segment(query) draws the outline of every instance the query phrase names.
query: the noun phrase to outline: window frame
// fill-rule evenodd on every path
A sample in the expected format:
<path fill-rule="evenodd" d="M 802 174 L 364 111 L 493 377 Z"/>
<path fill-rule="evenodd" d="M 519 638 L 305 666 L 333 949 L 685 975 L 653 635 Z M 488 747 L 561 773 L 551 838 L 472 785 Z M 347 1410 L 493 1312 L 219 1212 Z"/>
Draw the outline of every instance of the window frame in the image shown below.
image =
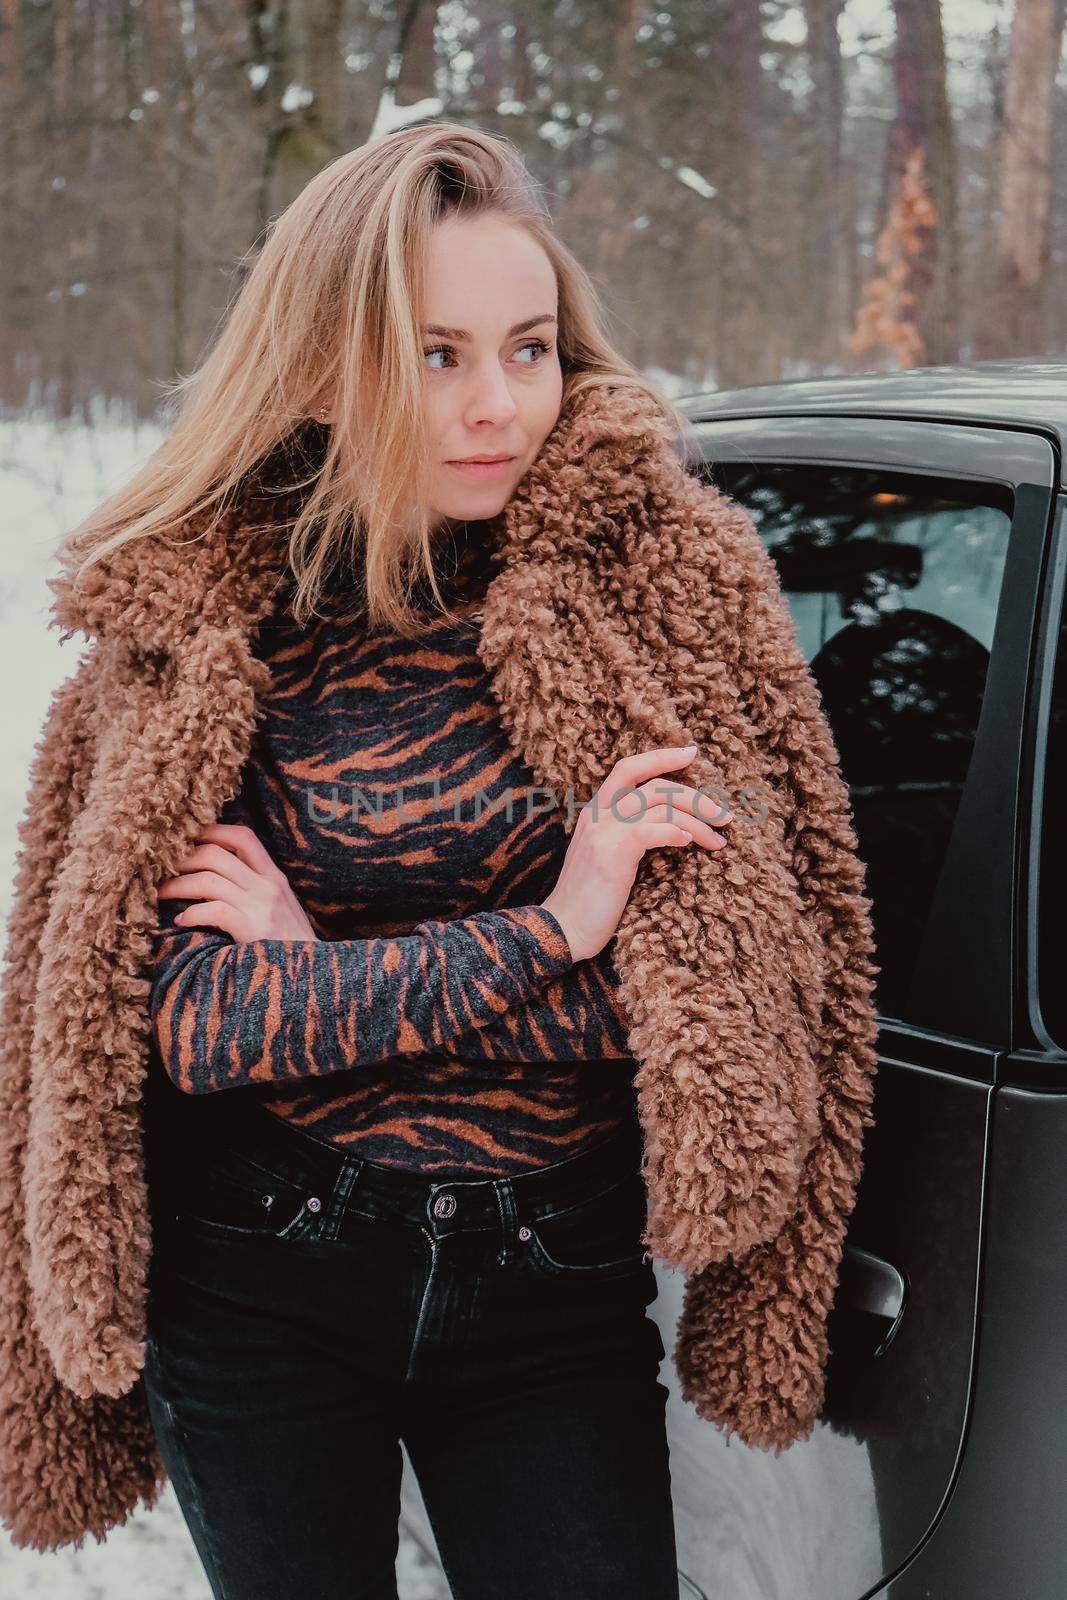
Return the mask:
<path fill-rule="evenodd" d="M 1041 884 L 1043 880 L 1044 850 L 1043 844 L 1052 698 L 1058 667 L 1067 672 L 1067 501 L 1067 493 L 1059 493 L 1053 508 L 1048 569 L 1034 668 L 1027 743 L 1032 755 L 1032 779 L 1027 797 L 1026 836 L 1021 854 L 1019 909 L 1026 955 L 1022 976 L 1025 987 L 1025 1013 L 1029 1026 L 1029 1036 L 1021 1035 L 1016 1043 L 1021 1052 L 1019 1081 L 1031 1081 L 1025 1070 L 1025 1054 L 1029 1049 L 1049 1053 L 1062 1065 L 1067 1061 L 1067 1038 L 1054 1039 L 1046 1022 L 1041 1003 L 1042 988 L 1040 964 L 1042 952 Z"/>
<path fill-rule="evenodd" d="M 809 413 L 691 416 L 690 471 L 714 470 L 715 463 L 860 468 L 953 478 L 973 483 L 978 497 L 983 483 L 996 483 L 1012 492 L 1013 509 L 982 707 L 969 769 L 919 954 L 904 1016 L 880 1015 L 880 1021 L 896 1029 L 917 1029 L 1000 1049 L 1040 1042 L 1033 1025 L 1036 1000 L 1036 908 L 1032 900 L 1032 849 L 1034 804 L 1035 729 L 1030 708 L 1035 665 L 1048 619 L 1045 577 L 1060 465 L 1051 441 L 1037 431 L 949 419 Z"/>

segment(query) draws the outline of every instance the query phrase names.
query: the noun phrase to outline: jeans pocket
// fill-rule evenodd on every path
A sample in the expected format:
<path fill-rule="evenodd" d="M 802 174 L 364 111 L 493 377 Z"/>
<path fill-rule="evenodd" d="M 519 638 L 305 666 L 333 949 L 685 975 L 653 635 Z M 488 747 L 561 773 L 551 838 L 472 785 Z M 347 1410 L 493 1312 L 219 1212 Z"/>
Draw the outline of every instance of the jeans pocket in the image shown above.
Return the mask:
<path fill-rule="evenodd" d="M 562 1276 L 611 1275 L 644 1269 L 647 1259 L 642 1236 L 647 1219 L 647 1198 L 641 1175 L 627 1175 L 590 1195 L 558 1209 L 545 1208 L 525 1219 L 520 1217 L 519 1240 L 526 1245 L 531 1260 L 546 1274 Z"/>
<path fill-rule="evenodd" d="M 220 1236 L 263 1237 L 291 1240 L 303 1238 L 316 1229 L 327 1199 L 311 1185 L 277 1175 L 235 1151 L 229 1149 L 212 1161 L 194 1157 L 180 1173 L 169 1175 L 158 1203 L 168 1223 Z"/>

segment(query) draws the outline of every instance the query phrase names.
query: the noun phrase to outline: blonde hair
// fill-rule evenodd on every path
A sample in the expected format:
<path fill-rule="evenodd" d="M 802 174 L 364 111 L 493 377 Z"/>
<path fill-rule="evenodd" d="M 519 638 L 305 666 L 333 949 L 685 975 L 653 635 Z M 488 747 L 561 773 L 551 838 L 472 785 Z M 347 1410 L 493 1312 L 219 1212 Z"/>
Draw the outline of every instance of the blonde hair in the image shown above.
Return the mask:
<path fill-rule="evenodd" d="M 506 138 L 453 123 L 431 121 L 365 143 L 328 164 L 270 224 L 263 247 L 221 325 L 216 342 L 199 366 L 163 391 L 181 406 L 166 439 L 140 471 L 70 534 L 66 548 L 87 557 L 76 576 L 124 542 L 189 526 L 198 534 L 212 532 L 246 480 L 280 462 L 292 490 L 307 490 L 289 534 L 288 563 L 293 583 L 292 612 L 302 625 L 314 611 L 330 575 L 347 556 L 359 577 L 368 620 L 409 636 L 421 627 L 411 601 L 413 582 L 421 573 L 443 615 L 449 617 L 434 572 L 424 396 L 422 277 L 431 229 L 445 217 L 493 214 L 525 228 L 551 259 L 558 283 L 558 349 L 563 377 L 561 410 L 584 387 L 604 382 L 645 392 L 681 434 L 686 420 L 668 399 L 617 353 L 607 336 L 600 298 L 589 275 L 555 234 L 548 210 L 518 148 Z M 334 418 L 329 429 L 315 419 L 327 402 Z"/>

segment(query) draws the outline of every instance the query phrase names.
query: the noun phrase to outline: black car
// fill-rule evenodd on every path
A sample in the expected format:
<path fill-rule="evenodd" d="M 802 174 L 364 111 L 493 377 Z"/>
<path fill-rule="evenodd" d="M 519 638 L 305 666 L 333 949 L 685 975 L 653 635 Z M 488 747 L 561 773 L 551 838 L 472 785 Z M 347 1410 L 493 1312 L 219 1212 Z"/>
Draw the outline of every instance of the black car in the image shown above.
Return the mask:
<path fill-rule="evenodd" d="M 693 469 L 746 506 L 772 553 L 835 735 L 868 876 L 878 950 L 879 1070 L 862 1176 L 830 1325 L 825 1415 L 811 1438 L 776 1458 L 724 1439 L 671 1392 L 672 1466 L 684 1594 L 716 1600 L 921 1600 L 1065 1600 L 1067 1584 L 1067 989 L 1062 968 L 1067 806 L 1067 630 L 1063 621 L 1067 546 L 1067 362 L 1006 361 L 789 382 L 686 398 L 680 406 L 693 425 Z M 666 1343 L 681 1311 L 679 1274 L 662 1273 L 656 1312 Z"/>
<path fill-rule="evenodd" d="M 835 734 L 871 895 L 878 951 L 879 1067 L 861 1180 L 830 1320 L 826 1410 L 812 1438 L 775 1457 L 724 1437 L 680 1398 L 670 1358 L 685 1279 L 659 1266 L 656 1315 L 664 1341 L 681 1596 L 725 1600 L 1063 1600 L 1067 1595 L 1067 988 L 1061 972 L 1067 802 L 1067 476 L 1067 362 L 1004 361 L 795 381 L 688 397 L 679 403 L 692 425 L 690 468 L 746 506 L 772 553 Z M 407 1472 L 406 1524 L 417 1537 L 429 1534 Z"/>

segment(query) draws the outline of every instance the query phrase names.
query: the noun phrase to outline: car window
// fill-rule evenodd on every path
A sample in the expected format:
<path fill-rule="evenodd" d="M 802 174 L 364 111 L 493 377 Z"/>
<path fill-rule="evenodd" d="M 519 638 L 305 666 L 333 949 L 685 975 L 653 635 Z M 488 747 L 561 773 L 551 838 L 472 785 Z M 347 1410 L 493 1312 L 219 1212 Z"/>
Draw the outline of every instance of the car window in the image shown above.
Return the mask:
<path fill-rule="evenodd" d="M 876 994 L 880 1014 L 907 1020 L 909 987 L 973 750 L 988 666 L 1011 521 L 1012 495 L 1008 486 L 852 467 L 711 462 L 701 474 L 746 507 L 775 559 L 803 647 L 821 692 L 850 791 L 860 852 L 865 860 L 880 970 Z"/>

